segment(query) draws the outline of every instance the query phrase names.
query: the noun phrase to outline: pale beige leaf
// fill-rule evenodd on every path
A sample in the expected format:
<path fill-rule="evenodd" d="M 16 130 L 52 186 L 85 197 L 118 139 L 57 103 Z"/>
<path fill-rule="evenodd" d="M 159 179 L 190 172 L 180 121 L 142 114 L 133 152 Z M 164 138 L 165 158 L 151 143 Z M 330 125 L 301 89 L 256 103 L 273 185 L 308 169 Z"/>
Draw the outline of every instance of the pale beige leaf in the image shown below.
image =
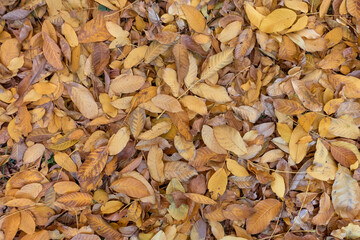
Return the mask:
<path fill-rule="evenodd" d="M 97 117 L 98 115 L 98 107 L 92 95 L 89 90 L 82 85 L 75 83 L 71 83 L 70 86 L 70 97 L 71 99 L 82 114 L 83 115 L 87 118 L 92 119 Z"/>
<path fill-rule="evenodd" d="M 346 168 L 339 165 L 339 166 L 333 186 L 331 195 L 333 204 L 335 211 L 340 217 L 352 219 L 357 216 L 360 210 L 360 188 L 356 180 L 350 175 L 350 171 Z"/>
<path fill-rule="evenodd" d="M 274 172 L 271 174 L 274 179 L 271 183 L 271 188 L 274 193 L 281 199 L 285 198 L 284 197 L 285 191 L 285 182 L 283 177 L 279 174 L 275 172 Z"/>
<path fill-rule="evenodd" d="M 108 145 L 109 155 L 115 155 L 122 151 L 124 149 L 130 138 L 130 133 L 127 127 L 122 127 L 124 128 L 119 129 L 116 134 L 113 135 L 109 140 L 109 141 Z"/>
<path fill-rule="evenodd" d="M 187 163 L 182 161 L 176 161 L 174 162 L 167 162 L 166 161 L 164 170 L 165 174 L 165 178 L 168 180 L 175 178 L 183 182 L 183 181 L 187 181 L 192 177 L 197 175 L 197 174 L 196 170 Z"/>
<path fill-rule="evenodd" d="M 130 126 L 130 130 L 132 134 L 135 138 L 137 138 L 143 129 L 145 124 L 146 114 L 145 116 L 145 111 L 141 108 L 137 107 L 131 114 L 129 120 Z"/>
<path fill-rule="evenodd" d="M 208 62 L 203 71 L 201 75 L 201 79 L 207 79 L 216 73 L 221 69 L 227 65 L 233 62 L 233 48 L 228 48 L 217 54 L 213 55 L 209 58 Z"/>
<path fill-rule="evenodd" d="M 217 141 L 214 135 L 214 131 L 213 130 L 210 126 L 207 125 L 203 125 L 201 132 L 201 135 L 204 142 L 207 147 L 212 151 L 218 154 L 227 154 L 227 152 Z"/>
<path fill-rule="evenodd" d="M 140 134 L 138 137 L 139 139 L 144 140 L 148 140 L 153 139 L 169 131 L 171 127 L 171 123 L 164 121 L 161 122 L 156 124 L 149 130 Z"/>
<path fill-rule="evenodd" d="M 274 162 L 278 160 L 283 157 L 285 156 L 284 152 L 279 149 L 276 149 L 268 151 L 261 157 L 260 162 L 265 163 L 270 162 Z"/>
<path fill-rule="evenodd" d="M 316 112 L 322 110 L 322 105 L 318 100 L 315 95 L 310 92 L 310 91 L 305 85 L 304 81 L 298 80 L 293 79 L 291 82 L 292 82 L 292 85 L 297 95 L 305 107 L 312 111 Z"/>
<path fill-rule="evenodd" d="M 57 164 L 61 167 L 70 172 L 77 172 L 77 167 L 75 163 L 73 161 L 69 156 L 69 155 L 63 152 L 56 152 L 54 156 L 54 159 Z"/>
<path fill-rule="evenodd" d="M 165 68 L 163 71 L 162 76 L 165 82 L 171 89 L 171 91 L 174 97 L 178 97 L 179 95 L 180 85 L 177 79 L 177 74 L 175 70 L 171 68 Z"/>
<path fill-rule="evenodd" d="M 116 38 L 127 38 L 129 36 L 129 32 L 122 29 L 122 27 L 115 23 L 110 21 L 109 21 L 104 24 L 106 24 L 106 28 L 109 33 Z"/>
<path fill-rule="evenodd" d="M 134 92 L 138 90 L 143 86 L 145 82 L 145 78 L 141 76 L 129 75 L 124 74 L 120 75 L 111 81 L 110 88 L 115 94 L 127 93 L 131 93 Z"/>
<path fill-rule="evenodd" d="M 157 57 L 161 54 L 165 52 L 165 51 L 169 49 L 170 45 L 162 44 L 156 41 L 153 41 L 149 46 L 146 51 L 145 54 L 144 58 L 144 62 L 148 64 L 149 63 L 151 62 Z"/>
<path fill-rule="evenodd" d="M 43 144 L 37 143 L 39 144 L 35 144 L 27 149 L 26 150 L 23 158 L 24 164 L 27 164 L 35 162 L 37 160 L 42 157 L 45 151 L 45 147 Z"/>
<path fill-rule="evenodd" d="M 190 53 L 188 54 L 189 62 L 189 68 L 187 74 L 184 79 L 184 82 L 187 88 L 190 88 L 196 81 L 198 70 L 198 68 L 196 60 L 192 54 Z"/>
<path fill-rule="evenodd" d="M 182 111 L 181 105 L 179 101 L 175 98 L 171 96 L 163 94 L 158 94 L 158 95 L 152 98 L 151 101 L 158 107 L 166 111 L 174 113 L 174 112 L 178 112 Z"/>
<path fill-rule="evenodd" d="M 212 101 L 218 103 L 224 103 L 232 101 L 232 100 L 229 96 L 226 90 L 223 86 L 217 85 L 211 86 L 205 83 L 200 83 L 190 89 L 195 94 L 210 101 Z"/>
<path fill-rule="evenodd" d="M 229 126 L 225 125 L 219 125 L 221 126 L 216 126 L 213 128 L 215 137 L 220 146 L 229 151 L 231 151 L 237 155 L 243 155 L 247 153 L 246 143 L 243 140 L 239 132 L 235 129 Z"/>
<path fill-rule="evenodd" d="M 40 183 L 31 183 L 24 186 L 19 190 L 15 193 L 15 197 L 18 198 L 24 198 L 35 199 L 39 194 L 42 191 L 43 187 Z"/>
<path fill-rule="evenodd" d="M 207 107 L 203 99 L 201 99 L 195 96 L 194 96 L 189 95 L 185 96 L 180 99 L 180 103 L 185 107 L 192 111 L 197 113 L 201 115 L 206 115 L 207 113 Z"/>
<path fill-rule="evenodd" d="M 239 21 L 234 21 L 226 26 L 217 37 L 219 41 L 223 43 L 227 42 L 236 37 L 240 34 L 242 25 L 243 24 Z"/>
<path fill-rule="evenodd" d="M 328 133 L 329 133 L 336 136 L 341 137 L 347 138 L 356 139 L 359 137 L 360 133 L 359 128 L 355 125 L 353 121 L 349 119 L 331 118 L 331 120 L 330 125 L 328 129 Z"/>
<path fill-rule="evenodd" d="M 195 155 L 195 147 L 192 141 L 186 141 L 185 138 L 179 135 L 176 135 L 174 139 L 174 145 L 181 157 L 182 156 L 185 160 L 190 161 L 191 161 L 194 159 Z"/>

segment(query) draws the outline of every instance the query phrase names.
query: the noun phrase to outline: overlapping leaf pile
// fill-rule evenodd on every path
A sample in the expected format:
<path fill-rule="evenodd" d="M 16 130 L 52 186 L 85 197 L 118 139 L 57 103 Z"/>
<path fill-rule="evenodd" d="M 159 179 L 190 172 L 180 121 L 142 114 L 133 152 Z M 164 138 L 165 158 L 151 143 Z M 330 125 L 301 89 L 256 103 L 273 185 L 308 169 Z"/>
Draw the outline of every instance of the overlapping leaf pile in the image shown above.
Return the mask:
<path fill-rule="evenodd" d="M 115 239 L 165 240 L 206 239 L 324 239 L 330 236 L 337 239 L 360 239 L 360 192 L 359 181 L 360 69 L 358 39 L 360 16 L 360 0 L 261 0 L 255 1 L 175 0 L 171 1 L 81 0 L 1 0 L 0 5 L 0 97 L 1 191 L 0 195 L 1 217 L 0 239 L 63 239 L 84 240 Z"/>

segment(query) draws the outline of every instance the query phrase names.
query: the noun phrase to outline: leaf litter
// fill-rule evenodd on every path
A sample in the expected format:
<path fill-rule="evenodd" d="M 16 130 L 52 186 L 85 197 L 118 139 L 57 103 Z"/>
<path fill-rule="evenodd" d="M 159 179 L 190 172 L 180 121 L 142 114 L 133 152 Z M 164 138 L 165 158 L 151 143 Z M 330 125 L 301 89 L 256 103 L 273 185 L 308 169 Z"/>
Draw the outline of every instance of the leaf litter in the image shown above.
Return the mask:
<path fill-rule="evenodd" d="M 167 1 L 89 0 L 5 0 L 0 2 L 0 138 L 1 194 L 0 239 L 71 239 L 76 240 L 119 239 L 160 240 L 237 239 L 360 239 L 360 194 L 359 179 L 360 72 L 358 39 L 360 19 L 359 0 L 214 1 L 186 0 Z"/>

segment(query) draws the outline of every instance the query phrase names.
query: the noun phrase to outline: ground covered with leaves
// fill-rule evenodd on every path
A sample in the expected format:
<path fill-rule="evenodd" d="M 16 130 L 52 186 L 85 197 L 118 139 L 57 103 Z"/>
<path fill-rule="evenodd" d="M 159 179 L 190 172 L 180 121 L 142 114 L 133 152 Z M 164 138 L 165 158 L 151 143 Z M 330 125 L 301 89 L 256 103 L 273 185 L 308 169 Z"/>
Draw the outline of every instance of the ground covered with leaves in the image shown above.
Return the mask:
<path fill-rule="evenodd" d="M 0 168 L 0 239 L 44 240 L 49 239 L 95 240 L 106 239 L 173 240 L 200 239 L 234 240 L 267 239 L 305 240 L 326 239 L 360 239 L 360 170 L 359 166 L 360 82 L 359 42 L 360 0 L 257 0 L 253 1 L 179 0 L 160 1 L 142 0 L 1 0 L 0 5 Z"/>

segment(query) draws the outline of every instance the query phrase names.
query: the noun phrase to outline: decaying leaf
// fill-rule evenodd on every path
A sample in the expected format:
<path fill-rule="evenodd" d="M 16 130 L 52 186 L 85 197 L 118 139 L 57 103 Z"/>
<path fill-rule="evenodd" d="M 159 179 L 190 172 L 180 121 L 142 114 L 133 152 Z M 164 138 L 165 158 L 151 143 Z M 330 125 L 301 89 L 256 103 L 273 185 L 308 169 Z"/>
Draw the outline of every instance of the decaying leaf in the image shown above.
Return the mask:
<path fill-rule="evenodd" d="M 360 167 L 359 137 L 360 115 L 359 0 L 170 1 L 86 0 L 2 0 L 0 4 L 0 141 L 1 222 L 0 239 L 10 240 L 67 239 L 78 240 L 123 239 L 160 240 L 305 239 L 358 239 L 360 235 L 358 219 L 360 214 Z"/>

